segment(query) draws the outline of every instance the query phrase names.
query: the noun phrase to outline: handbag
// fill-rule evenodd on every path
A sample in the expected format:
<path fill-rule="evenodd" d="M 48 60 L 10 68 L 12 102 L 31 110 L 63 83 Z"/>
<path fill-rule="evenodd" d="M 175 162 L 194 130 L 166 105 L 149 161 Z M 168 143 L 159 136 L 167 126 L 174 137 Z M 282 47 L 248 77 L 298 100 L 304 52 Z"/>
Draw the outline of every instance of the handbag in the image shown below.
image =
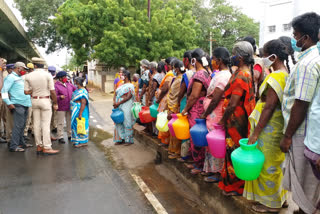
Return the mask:
<path fill-rule="evenodd" d="M 82 117 L 81 119 L 77 118 L 76 117 L 77 123 L 77 134 L 78 134 L 86 135 L 87 134 L 85 126 L 85 118 Z"/>

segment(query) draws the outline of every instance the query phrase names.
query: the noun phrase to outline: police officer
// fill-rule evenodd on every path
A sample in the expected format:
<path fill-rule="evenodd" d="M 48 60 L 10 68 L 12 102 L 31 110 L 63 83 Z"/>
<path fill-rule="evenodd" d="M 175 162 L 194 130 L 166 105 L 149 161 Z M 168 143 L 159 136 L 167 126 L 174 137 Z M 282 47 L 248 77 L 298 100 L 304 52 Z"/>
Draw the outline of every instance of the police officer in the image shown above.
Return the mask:
<path fill-rule="evenodd" d="M 25 141 L 29 141 L 30 139 L 28 137 L 28 132 L 31 128 L 32 130 L 32 107 L 29 107 L 28 111 L 28 115 L 26 125 L 24 131 L 24 137 Z M 34 65 L 31 63 L 29 63 L 27 64 L 28 72 L 29 73 L 33 72 L 34 68 Z M 25 79 L 25 76 L 22 77 Z"/>
<path fill-rule="evenodd" d="M 57 116 L 57 112 L 55 111 L 52 112 L 51 124 L 50 126 L 52 131 L 55 132 L 57 132 L 58 121 Z M 54 85 L 56 82 L 56 67 L 54 66 L 48 66 L 48 71 L 52 76 L 54 79 Z M 58 140 L 55 137 L 51 136 L 51 140 L 53 141 Z"/>
<path fill-rule="evenodd" d="M 32 60 L 35 68 L 33 72 L 27 75 L 25 79 L 25 94 L 31 94 L 32 99 L 33 119 L 33 123 L 35 140 L 37 147 L 37 154 L 41 154 L 40 153 L 52 155 L 59 153 L 59 150 L 52 149 L 52 145 L 50 137 L 50 125 L 52 113 L 52 103 L 53 101 L 54 110 L 58 110 L 57 99 L 52 76 L 44 69 L 45 60 L 37 57 L 33 57 Z"/>
<path fill-rule="evenodd" d="M 2 137 L 5 137 L 6 123 L 6 119 L 5 114 L 6 106 L 1 97 L 0 98 L 0 126 L 2 121 L 3 127 L 2 125 L 3 129 L 1 131 L 2 138 L 1 136 L 0 139 L 0 143 L 6 143 L 6 142 Z M 0 58 L 0 92 L 3 86 L 4 78 L 4 73 L 7 67 L 6 64 L 6 60 L 2 58 Z"/>

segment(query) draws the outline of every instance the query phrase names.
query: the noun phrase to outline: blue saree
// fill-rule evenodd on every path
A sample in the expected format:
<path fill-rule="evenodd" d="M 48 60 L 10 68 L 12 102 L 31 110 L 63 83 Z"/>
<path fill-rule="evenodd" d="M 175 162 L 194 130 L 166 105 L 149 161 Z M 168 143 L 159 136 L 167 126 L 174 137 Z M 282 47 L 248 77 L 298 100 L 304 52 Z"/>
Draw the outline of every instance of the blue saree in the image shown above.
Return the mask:
<path fill-rule="evenodd" d="M 86 89 L 79 89 L 75 91 L 74 91 L 72 95 L 71 104 L 71 128 L 72 132 L 71 137 L 71 142 L 75 145 L 87 143 L 89 139 L 89 100 L 88 93 Z M 85 108 L 82 114 L 82 117 L 85 118 L 85 126 L 87 134 L 85 135 L 81 134 L 77 134 L 77 122 L 76 118 L 80 117 L 79 116 L 80 109 L 81 103 L 77 103 L 76 101 L 80 101 L 82 99 L 86 99 L 87 103 Z"/>
<path fill-rule="evenodd" d="M 116 143 L 119 142 L 125 141 L 125 143 L 134 143 L 133 138 L 133 126 L 135 122 L 133 115 L 132 117 L 131 109 L 133 105 L 135 98 L 135 92 L 133 84 L 129 83 L 128 83 L 119 87 L 116 91 L 116 102 L 119 102 L 123 100 L 122 96 L 128 93 L 132 93 L 132 98 L 130 99 L 126 102 L 122 104 L 118 107 L 124 114 L 124 122 L 121 124 L 115 124 L 114 135 L 113 141 Z"/>

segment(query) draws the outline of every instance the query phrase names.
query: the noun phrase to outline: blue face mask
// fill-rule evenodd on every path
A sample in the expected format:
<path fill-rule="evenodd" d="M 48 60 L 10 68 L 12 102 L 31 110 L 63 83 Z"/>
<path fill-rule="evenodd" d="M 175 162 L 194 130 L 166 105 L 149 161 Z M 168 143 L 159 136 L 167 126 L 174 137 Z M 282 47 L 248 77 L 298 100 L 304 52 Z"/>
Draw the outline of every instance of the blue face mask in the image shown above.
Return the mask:
<path fill-rule="evenodd" d="M 177 74 L 175 70 L 176 69 L 173 69 L 173 73 L 176 77 L 177 75 Z"/>
<path fill-rule="evenodd" d="M 301 47 L 297 47 L 296 45 L 297 41 L 293 38 L 291 38 L 291 45 L 294 51 L 299 52 L 301 52 L 302 47 L 301 49 Z"/>
<path fill-rule="evenodd" d="M 318 41 L 317 43 L 317 47 L 320 55 L 320 41 Z"/>

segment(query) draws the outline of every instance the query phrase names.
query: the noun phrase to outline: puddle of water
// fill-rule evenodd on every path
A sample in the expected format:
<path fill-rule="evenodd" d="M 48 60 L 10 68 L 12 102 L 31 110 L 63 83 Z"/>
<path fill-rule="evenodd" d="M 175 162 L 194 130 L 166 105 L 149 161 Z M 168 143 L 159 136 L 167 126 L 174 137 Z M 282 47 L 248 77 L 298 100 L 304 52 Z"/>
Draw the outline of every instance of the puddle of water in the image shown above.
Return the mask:
<path fill-rule="evenodd" d="M 182 193 L 182 191 L 178 191 L 175 184 L 174 184 L 165 177 L 160 174 L 157 169 L 159 167 L 164 167 L 162 166 L 156 166 L 153 164 L 149 164 L 145 167 L 137 171 L 139 176 L 141 177 L 153 193 L 163 205 L 166 209 L 168 213 L 185 214 L 199 214 L 203 213 L 198 204 L 188 193 Z"/>
<path fill-rule="evenodd" d="M 89 136 L 89 140 L 93 142 L 104 154 L 106 158 L 111 164 L 115 169 L 122 170 L 123 168 L 123 167 L 122 163 L 117 163 L 117 162 L 113 157 L 113 153 L 114 153 L 111 147 L 107 147 L 102 144 L 103 142 L 104 141 L 109 139 L 113 137 L 113 135 L 108 132 L 104 131 L 104 130 L 92 127 L 90 127 Z"/>

